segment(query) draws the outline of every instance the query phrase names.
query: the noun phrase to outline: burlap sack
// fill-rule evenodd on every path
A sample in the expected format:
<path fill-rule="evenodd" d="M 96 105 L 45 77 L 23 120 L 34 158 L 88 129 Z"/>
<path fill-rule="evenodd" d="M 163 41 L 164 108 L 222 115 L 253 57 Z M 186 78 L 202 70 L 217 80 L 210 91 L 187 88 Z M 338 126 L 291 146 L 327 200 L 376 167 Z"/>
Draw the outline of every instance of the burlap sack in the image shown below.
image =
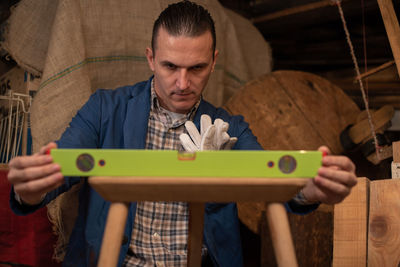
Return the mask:
<path fill-rule="evenodd" d="M 150 0 L 142 1 L 120 0 L 87 1 L 71 0 L 22 0 L 13 11 L 9 21 L 8 30 L 2 47 L 7 50 L 20 66 L 33 73 L 41 76 L 41 83 L 31 109 L 33 148 L 36 152 L 42 145 L 59 138 L 73 116 L 97 88 L 113 88 L 138 82 L 146 79 L 152 74 L 147 64 L 144 52 L 150 44 L 153 22 L 167 5 L 176 1 L 166 0 Z M 215 72 L 211 76 L 209 83 L 204 93 L 204 98 L 217 106 L 221 106 L 241 86 L 248 81 L 271 71 L 271 49 L 257 30 L 250 22 L 231 11 L 225 9 L 215 0 L 199 0 L 211 13 L 216 23 L 217 39 L 217 48 L 220 52 Z M 64 255 L 64 248 L 69 236 L 76 213 L 76 194 L 72 191 L 59 197 L 49 205 L 49 215 L 55 226 L 55 232 L 61 233 L 56 252 L 57 259 L 61 260 Z"/>
<path fill-rule="evenodd" d="M 1 46 L 12 55 L 13 59 L 24 69 L 35 75 L 39 75 L 42 73 L 45 60 L 46 59 L 47 49 L 55 15 L 58 4 L 58 1 L 38 0 L 33 0 L 31 1 L 20 1 L 17 7 L 12 9 L 12 14 L 7 22 L 7 27 L 5 27 L 5 39 Z"/>

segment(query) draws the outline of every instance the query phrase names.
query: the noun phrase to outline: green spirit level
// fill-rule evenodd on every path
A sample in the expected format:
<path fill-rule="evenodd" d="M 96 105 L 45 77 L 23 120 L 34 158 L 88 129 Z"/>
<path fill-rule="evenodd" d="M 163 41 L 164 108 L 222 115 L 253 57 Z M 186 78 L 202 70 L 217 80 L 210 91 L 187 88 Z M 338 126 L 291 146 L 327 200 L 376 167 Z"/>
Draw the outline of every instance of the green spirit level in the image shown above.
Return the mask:
<path fill-rule="evenodd" d="M 199 151 L 194 153 L 180 152 L 173 150 L 139 150 L 117 149 L 52 149 L 50 153 L 56 163 L 61 164 L 61 171 L 64 176 L 164 176 L 187 177 L 263 177 L 278 178 L 293 177 L 304 178 L 316 176 L 318 169 L 321 165 L 322 153 L 318 151 L 245 151 L 241 150 Z"/>

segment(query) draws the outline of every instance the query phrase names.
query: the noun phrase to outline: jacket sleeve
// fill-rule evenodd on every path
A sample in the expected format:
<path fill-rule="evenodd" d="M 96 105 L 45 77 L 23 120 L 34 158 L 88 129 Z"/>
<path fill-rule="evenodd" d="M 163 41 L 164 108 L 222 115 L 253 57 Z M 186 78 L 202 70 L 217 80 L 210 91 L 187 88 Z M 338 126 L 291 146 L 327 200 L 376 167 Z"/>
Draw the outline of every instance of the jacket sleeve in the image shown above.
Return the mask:
<path fill-rule="evenodd" d="M 60 139 L 56 142 L 59 148 L 98 148 L 99 146 L 100 133 L 102 125 L 101 126 L 102 116 L 102 99 L 101 95 L 102 90 L 99 90 L 94 93 L 86 103 L 77 113 L 68 126 L 63 134 Z"/>
<path fill-rule="evenodd" d="M 94 148 L 98 147 L 101 117 L 101 99 L 99 91 L 96 91 L 78 112 L 72 120 L 60 139 L 56 142 L 59 148 Z M 15 193 L 13 188 L 10 193 L 10 206 L 14 213 L 18 215 L 26 215 L 32 213 L 48 204 L 51 201 L 64 192 L 68 191 L 73 186 L 81 181 L 81 177 L 65 177 L 65 182 L 63 185 L 52 191 L 47 193 L 45 197 L 41 203 L 33 206 L 21 204 L 15 199 Z"/>
<path fill-rule="evenodd" d="M 318 203 L 307 205 L 303 205 L 296 203 L 293 199 L 285 203 L 285 207 L 288 212 L 296 214 L 303 215 L 307 214 L 315 210 L 319 207 L 320 204 Z"/>

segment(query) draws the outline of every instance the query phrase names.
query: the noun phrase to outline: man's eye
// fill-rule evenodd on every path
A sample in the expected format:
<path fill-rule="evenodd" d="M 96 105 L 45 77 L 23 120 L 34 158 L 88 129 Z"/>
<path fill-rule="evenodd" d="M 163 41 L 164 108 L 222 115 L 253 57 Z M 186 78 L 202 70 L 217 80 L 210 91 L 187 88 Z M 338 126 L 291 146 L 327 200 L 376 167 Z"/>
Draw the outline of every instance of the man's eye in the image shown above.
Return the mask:
<path fill-rule="evenodd" d="M 176 68 L 177 67 L 173 64 L 168 64 L 164 65 L 167 66 L 165 67 L 171 70 L 175 70 Z"/>
<path fill-rule="evenodd" d="M 195 71 L 198 71 L 203 69 L 205 67 L 203 66 L 193 66 L 191 69 Z"/>

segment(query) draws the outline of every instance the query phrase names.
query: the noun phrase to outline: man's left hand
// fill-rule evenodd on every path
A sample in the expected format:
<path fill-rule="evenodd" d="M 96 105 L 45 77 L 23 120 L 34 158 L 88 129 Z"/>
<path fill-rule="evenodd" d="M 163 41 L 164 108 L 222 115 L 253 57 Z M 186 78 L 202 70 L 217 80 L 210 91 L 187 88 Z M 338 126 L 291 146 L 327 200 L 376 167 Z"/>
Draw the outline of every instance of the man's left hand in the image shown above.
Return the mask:
<path fill-rule="evenodd" d="M 330 155 L 330 151 L 327 147 L 323 146 L 317 149 L 327 155 L 322 158 L 322 167 L 319 168 L 317 176 L 314 179 L 310 179 L 302 190 L 304 197 L 311 202 L 319 202 L 327 204 L 335 204 L 340 202 L 351 193 L 351 188 L 357 184 L 357 178 L 355 174 L 355 165 L 347 156 L 338 156 Z"/>

